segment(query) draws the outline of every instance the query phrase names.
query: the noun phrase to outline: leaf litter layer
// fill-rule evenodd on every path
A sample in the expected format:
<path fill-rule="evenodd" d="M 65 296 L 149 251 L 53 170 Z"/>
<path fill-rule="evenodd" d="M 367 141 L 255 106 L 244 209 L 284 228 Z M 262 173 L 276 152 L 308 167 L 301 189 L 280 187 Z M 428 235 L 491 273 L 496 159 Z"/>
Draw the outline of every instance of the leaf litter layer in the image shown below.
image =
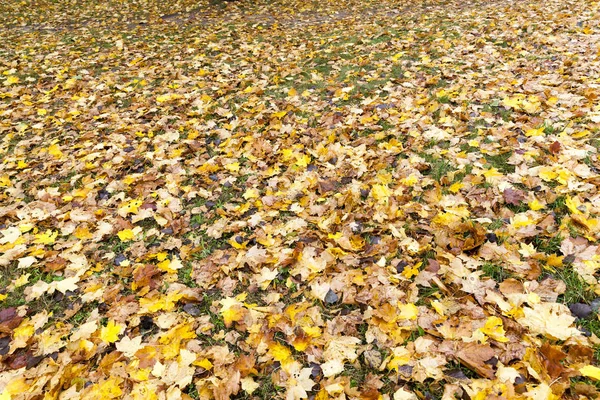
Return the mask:
<path fill-rule="evenodd" d="M 598 250 L 600 197 L 598 193 L 600 15 L 597 1 L 305 2 L 103 2 L 89 0 L 4 2 L 0 7 L 0 159 L 0 399 L 189 398 L 524 399 L 597 398 L 600 345 Z"/>

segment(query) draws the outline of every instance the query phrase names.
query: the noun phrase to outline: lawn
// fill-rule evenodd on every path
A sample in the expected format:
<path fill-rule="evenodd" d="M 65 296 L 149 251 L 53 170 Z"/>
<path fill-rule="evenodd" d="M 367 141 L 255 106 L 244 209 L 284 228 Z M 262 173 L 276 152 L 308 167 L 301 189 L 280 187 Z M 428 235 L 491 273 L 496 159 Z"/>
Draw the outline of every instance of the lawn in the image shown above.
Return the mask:
<path fill-rule="evenodd" d="M 444 1 L 352 0 L 290 1 L 25 0 L 0 3 L 0 262 L 0 399 L 355 399 L 378 400 L 449 399 L 590 399 L 600 397 L 600 192 L 600 6 L 593 1 Z"/>

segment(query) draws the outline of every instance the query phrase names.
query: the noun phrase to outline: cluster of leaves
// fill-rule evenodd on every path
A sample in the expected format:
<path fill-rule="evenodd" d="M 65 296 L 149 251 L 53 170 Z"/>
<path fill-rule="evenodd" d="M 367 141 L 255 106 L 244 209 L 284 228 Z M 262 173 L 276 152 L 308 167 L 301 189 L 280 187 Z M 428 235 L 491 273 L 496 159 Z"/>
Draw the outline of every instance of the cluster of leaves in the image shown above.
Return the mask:
<path fill-rule="evenodd" d="M 351 1 L 98 1 L 26 1 L 0 4 L 0 132 L 0 398 L 138 399 L 191 398 L 381 399 L 490 398 L 532 399 L 595 398 L 598 394 L 600 339 L 599 300 L 600 252 L 599 97 L 600 13 L 597 2 L 581 1 Z"/>

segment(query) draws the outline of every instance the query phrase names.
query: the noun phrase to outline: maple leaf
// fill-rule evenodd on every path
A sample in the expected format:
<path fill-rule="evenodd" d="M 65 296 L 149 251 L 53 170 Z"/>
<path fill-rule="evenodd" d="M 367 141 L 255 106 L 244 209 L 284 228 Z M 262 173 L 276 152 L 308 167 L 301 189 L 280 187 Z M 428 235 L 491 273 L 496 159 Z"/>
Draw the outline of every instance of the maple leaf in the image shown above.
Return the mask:
<path fill-rule="evenodd" d="M 561 340 L 566 340 L 571 337 L 579 337 L 581 333 L 573 324 L 575 319 L 571 314 L 566 306 L 560 304 L 544 303 L 535 304 L 531 307 L 523 307 L 523 317 L 519 319 L 519 323 L 532 330 L 532 332 L 545 335 Z"/>
<path fill-rule="evenodd" d="M 10 228 L 3 229 L 1 232 L 3 236 L 0 240 L 0 244 L 4 244 L 8 243 L 10 244 L 15 243 L 17 239 L 21 236 L 21 234 L 20 230 L 16 227 L 8 227 Z"/>
<path fill-rule="evenodd" d="M 525 196 L 523 192 L 519 190 L 515 190 L 511 188 L 506 188 L 503 193 L 503 196 L 507 204 L 510 204 L 518 206 L 525 198 Z"/>
<path fill-rule="evenodd" d="M 140 349 L 143 347 L 141 343 L 142 343 L 142 337 L 138 336 L 132 339 L 126 336 L 124 336 L 120 341 L 115 344 L 117 351 L 121 352 L 126 356 L 130 358 Z"/>
<path fill-rule="evenodd" d="M 291 374 L 286 384 L 287 388 L 286 395 L 286 400 L 292 400 L 303 399 L 308 398 L 308 392 L 312 390 L 312 389 L 316 383 L 310 378 L 313 372 L 312 368 L 304 368 L 300 369 L 296 368 Z"/>
<path fill-rule="evenodd" d="M 374 198 L 378 201 L 383 202 L 387 202 L 392 193 L 390 189 L 386 186 L 385 185 L 375 184 L 377 185 L 373 185 L 372 192 Z"/>
<path fill-rule="evenodd" d="M 125 327 L 111 320 L 107 324 L 107 325 L 101 328 L 100 333 L 100 338 L 103 342 L 108 343 L 113 343 L 117 341 L 120 334 Z"/>
<path fill-rule="evenodd" d="M 139 207 L 143 204 L 142 200 L 136 199 L 128 202 L 121 206 L 118 210 L 119 214 L 123 216 L 127 216 L 129 214 L 137 214 L 139 211 Z"/>
<path fill-rule="evenodd" d="M 401 388 L 394 392 L 393 399 L 394 400 L 417 400 L 418 398 L 415 394 L 407 391 L 402 388 Z"/>
<path fill-rule="evenodd" d="M 63 156 L 63 154 L 60 148 L 57 144 L 52 144 L 48 149 L 48 153 L 56 158 L 62 158 Z"/>
<path fill-rule="evenodd" d="M 123 230 L 118 232 L 117 234 L 120 240 L 123 241 L 128 241 L 132 240 L 135 236 L 135 235 L 131 229 L 125 229 Z"/>
<path fill-rule="evenodd" d="M 242 320 L 246 314 L 246 310 L 242 306 L 239 296 L 235 298 L 226 298 L 220 301 L 222 306 L 220 312 L 223 318 L 226 327 L 229 327 L 234 323 Z"/>
<path fill-rule="evenodd" d="M 594 378 L 596 380 L 600 380 L 600 368 L 591 365 L 587 365 L 585 366 L 580 368 L 579 371 L 583 376 Z"/>
<path fill-rule="evenodd" d="M 52 230 L 47 230 L 43 233 L 42 233 L 35 235 L 35 238 L 34 243 L 42 244 L 46 245 L 53 244 L 55 241 L 58 235 L 57 231 L 53 232 Z"/>
<path fill-rule="evenodd" d="M 120 397 L 123 393 L 121 387 L 123 379 L 119 377 L 111 377 L 99 383 L 91 386 L 88 394 L 89 398 L 94 399 L 112 399 Z"/>
<path fill-rule="evenodd" d="M 489 337 L 499 342 L 508 342 L 509 340 L 505 335 L 505 331 L 503 327 L 503 323 L 501 319 L 494 316 L 490 316 L 486 321 L 484 327 L 480 328 L 480 331 Z"/>
<path fill-rule="evenodd" d="M 260 383 L 256 382 L 252 377 L 246 377 L 242 379 L 241 380 L 241 386 L 243 390 L 247 393 L 251 395 L 254 391 L 260 387 Z"/>
<path fill-rule="evenodd" d="M 324 377 L 329 377 L 337 375 L 344 371 L 344 362 L 341 360 L 334 359 L 336 360 L 330 360 L 320 365 Z"/>

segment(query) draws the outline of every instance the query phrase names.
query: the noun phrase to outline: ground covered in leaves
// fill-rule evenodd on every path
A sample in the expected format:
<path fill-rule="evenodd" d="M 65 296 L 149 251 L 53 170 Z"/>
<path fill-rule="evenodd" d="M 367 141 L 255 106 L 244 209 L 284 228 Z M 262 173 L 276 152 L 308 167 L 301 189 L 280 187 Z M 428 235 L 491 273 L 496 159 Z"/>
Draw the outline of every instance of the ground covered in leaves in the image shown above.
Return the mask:
<path fill-rule="evenodd" d="M 584 1 L 294 1 L 111 1 L 23 0 L 0 4 L 0 391 L 0 399 L 275 399 L 597 399 L 600 387 L 599 250 L 600 15 L 598 2 Z"/>

